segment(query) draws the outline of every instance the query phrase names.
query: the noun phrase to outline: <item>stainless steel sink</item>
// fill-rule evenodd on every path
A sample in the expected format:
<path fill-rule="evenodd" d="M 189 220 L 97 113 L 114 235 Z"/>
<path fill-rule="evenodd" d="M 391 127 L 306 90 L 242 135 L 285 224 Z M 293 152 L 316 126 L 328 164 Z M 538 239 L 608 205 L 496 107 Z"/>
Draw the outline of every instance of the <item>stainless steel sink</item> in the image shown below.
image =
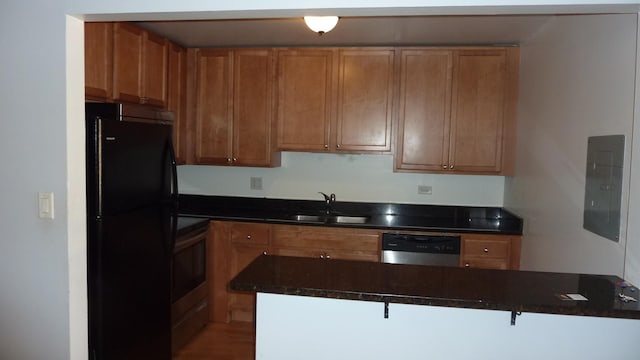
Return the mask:
<path fill-rule="evenodd" d="M 300 214 L 296 214 L 290 218 L 295 221 L 306 222 L 328 223 L 341 224 L 362 224 L 367 223 L 371 218 L 367 216 L 357 216 L 335 215 L 316 215 Z"/>
<path fill-rule="evenodd" d="M 314 215 L 297 214 L 293 216 L 292 215 L 292 219 L 296 221 L 309 222 L 325 222 L 326 220 L 326 216 Z"/>
<path fill-rule="evenodd" d="M 327 222 L 339 223 L 352 224 L 363 224 L 368 222 L 370 218 L 371 217 L 365 216 L 345 216 L 339 215 L 341 216 L 332 216 L 327 219 Z"/>

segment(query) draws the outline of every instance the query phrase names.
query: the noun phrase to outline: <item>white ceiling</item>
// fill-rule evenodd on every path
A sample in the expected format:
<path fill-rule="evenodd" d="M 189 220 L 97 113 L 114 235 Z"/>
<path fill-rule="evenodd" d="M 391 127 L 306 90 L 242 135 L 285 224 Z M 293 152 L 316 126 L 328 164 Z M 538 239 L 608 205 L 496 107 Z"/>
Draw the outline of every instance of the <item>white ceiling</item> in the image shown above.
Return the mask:
<path fill-rule="evenodd" d="M 359 45 L 455 45 L 520 44 L 552 19 L 556 15 L 501 15 L 499 16 L 415 16 L 393 17 L 341 17 L 335 29 L 321 36 L 308 29 L 301 18 L 220 20 L 138 22 L 138 24 L 185 47 L 223 47 L 304 46 Z"/>

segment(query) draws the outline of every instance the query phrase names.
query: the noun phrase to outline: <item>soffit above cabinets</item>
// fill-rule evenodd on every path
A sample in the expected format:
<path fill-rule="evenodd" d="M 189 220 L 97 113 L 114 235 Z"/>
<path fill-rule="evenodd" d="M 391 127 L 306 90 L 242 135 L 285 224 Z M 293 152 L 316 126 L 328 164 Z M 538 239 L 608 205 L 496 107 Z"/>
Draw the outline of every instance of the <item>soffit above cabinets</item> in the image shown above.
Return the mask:
<path fill-rule="evenodd" d="M 255 47 L 278 46 L 343 46 L 347 45 L 362 46 L 389 45 L 497 45 L 519 44 L 534 34 L 549 21 L 553 19 L 554 15 L 499 15 L 494 16 L 412 16 L 390 17 L 342 17 L 335 29 L 321 36 L 308 29 L 301 18 L 221 20 L 171 21 L 137 22 L 137 24 L 151 31 L 186 47 Z"/>

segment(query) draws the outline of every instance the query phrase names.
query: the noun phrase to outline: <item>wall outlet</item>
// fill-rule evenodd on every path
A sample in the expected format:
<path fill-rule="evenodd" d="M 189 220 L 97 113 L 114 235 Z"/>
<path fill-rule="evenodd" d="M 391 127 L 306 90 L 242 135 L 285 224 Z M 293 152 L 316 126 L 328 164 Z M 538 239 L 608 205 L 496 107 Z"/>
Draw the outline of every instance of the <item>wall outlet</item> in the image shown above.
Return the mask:
<path fill-rule="evenodd" d="M 250 180 L 250 189 L 253 190 L 263 190 L 262 177 L 251 177 Z"/>
<path fill-rule="evenodd" d="M 418 185 L 418 189 L 417 193 L 421 195 L 432 195 L 432 186 L 426 185 Z"/>

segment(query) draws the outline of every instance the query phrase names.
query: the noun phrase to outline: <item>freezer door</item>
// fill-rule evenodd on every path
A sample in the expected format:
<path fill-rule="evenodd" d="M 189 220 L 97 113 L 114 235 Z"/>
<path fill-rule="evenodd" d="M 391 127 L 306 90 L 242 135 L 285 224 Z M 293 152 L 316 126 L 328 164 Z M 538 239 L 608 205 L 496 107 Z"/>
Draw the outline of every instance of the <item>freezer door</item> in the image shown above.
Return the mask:
<path fill-rule="evenodd" d="M 174 201 L 174 180 L 173 151 L 171 141 L 171 126 L 166 125 L 115 121 L 98 119 L 96 124 L 97 150 L 98 157 L 95 170 L 96 172 L 97 204 L 102 214 L 116 214 L 134 210 L 144 207 L 170 203 Z"/>

